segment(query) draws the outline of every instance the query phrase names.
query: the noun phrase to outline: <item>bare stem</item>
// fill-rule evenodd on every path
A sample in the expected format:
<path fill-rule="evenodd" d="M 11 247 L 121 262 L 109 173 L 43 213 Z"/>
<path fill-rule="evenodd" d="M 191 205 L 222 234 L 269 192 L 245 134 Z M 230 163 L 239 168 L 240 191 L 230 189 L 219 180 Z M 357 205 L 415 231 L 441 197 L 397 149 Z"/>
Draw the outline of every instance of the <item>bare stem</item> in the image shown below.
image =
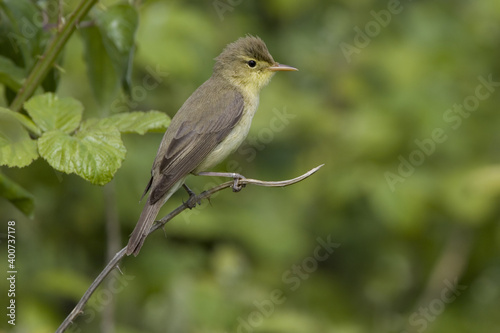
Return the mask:
<path fill-rule="evenodd" d="M 62 333 L 68 328 L 76 317 L 82 313 L 84 307 L 92 295 L 108 274 L 114 270 L 126 254 L 126 246 L 117 253 L 105 267 L 89 287 L 75 307 L 62 323 L 56 331 L 56 333 Z M 253 184 L 254 185 L 269 187 L 282 187 L 291 185 L 301 181 L 310 176 L 320 169 L 323 165 L 317 167 L 310 170 L 302 175 L 292 179 L 281 181 L 264 181 L 246 178 L 239 180 L 239 185 Z M 154 224 L 149 231 L 148 236 L 153 232 L 162 227 L 174 217 L 189 207 L 188 205 L 182 204 Z M 201 193 L 191 198 L 194 202 L 198 202 L 204 199 L 208 199 L 213 194 L 224 189 L 232 187 L 234 185 L 234 181 L 228 181 Z"/>

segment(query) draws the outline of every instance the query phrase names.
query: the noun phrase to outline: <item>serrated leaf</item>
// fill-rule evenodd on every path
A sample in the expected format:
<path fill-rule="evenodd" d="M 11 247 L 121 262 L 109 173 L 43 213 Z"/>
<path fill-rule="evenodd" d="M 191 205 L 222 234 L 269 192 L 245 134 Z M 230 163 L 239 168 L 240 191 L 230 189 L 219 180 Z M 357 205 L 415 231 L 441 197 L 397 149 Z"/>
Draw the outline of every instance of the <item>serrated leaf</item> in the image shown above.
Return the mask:
<path fill-rule="evenodd" d="M 104 106 L 108 106 L 117 95 L 119 87 L 119 77 L 114 69 L 113 64 L 104 46 L 101 33 L 98 27 L 94 26 L 79 30 L 82 35 L 85 47 L 84 50 L 84 57 L 92 91 L 95 98 L 99 105 Z"/>
<path fill-rule="evenodd" d="M 24 105 L 24 107 L 35 123 L 44 131 L 59 130 L 65 133 L 73 132 L 79 125 L 81 121 L 83 110 L 83 105 L 77 100 L 70 97 L 60 98 L 52 93 L 47 93 L 35 96 L 28 100 Z"/>
<path fill-rule="evenodd" d="M 12 115 L 13 112 L 7 109 L 0 108 L 0 165 L 5 165 L 11 167 L 23 167 L 29 165 L 34 159 L 38 158 L 38 154 L 36 142 L 30 138 L 28 131 L 24 128 L 16 117 Z"/>
<path fill-rule="evenodd" d="M 159 111 L 154 111 L 142 112 L 137 111 L 133 112 L 122 113 L 101 119 L 90 118 L 82 123 L 82 128 L 106 128 L 112 126 L 116 127 L 121 133 L 131 133 L 144 134 L 149 131 L 160 131 L 165 129 L 170 123 L 170 118 L 165 114 Z"/>
<path fill-rule="evenodd" d="M 8 178 L 4 174 L 0 173 L 0 196 L 5 198 L 11 202 L 15 206 L 24 214 L 30 218 L 34 217 L 33 216 L 34 210 L 34 199 L 33 195 L 26 190 L 15 182 Z"/>
<path fill-rule="evenodd" d="M 4 84 L 13 90 L 18 91 L 22 85 L 22 81 L 24 78 L 24 70 L 21 68 L 16 66 L 14 62 L 10 59 L 0 55 L 0 83 Z"/>
<path fill-rule="evenodd" d="M 94 184 L 103 185 L 111 180 L 125 158 L 126 150 L 120 137 L 120 133 L 116 128 L 108 127 L 105 131 L 98 129 L 92 129 L 79 131 L 76 135 L 72 136 L 57 130 L 45 132 L 38 141 L 38 146 L 40 154 L 54 169 L 67 173 L 74 173 Z"/>

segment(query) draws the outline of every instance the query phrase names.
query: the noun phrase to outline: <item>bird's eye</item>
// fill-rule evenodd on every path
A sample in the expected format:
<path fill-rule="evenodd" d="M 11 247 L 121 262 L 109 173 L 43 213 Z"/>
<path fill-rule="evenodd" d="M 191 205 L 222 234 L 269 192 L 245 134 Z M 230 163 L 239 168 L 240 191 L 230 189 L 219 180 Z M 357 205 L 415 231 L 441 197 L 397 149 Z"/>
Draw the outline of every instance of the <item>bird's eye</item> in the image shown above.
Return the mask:
<path fill-rule="evenodd" d="M 249 60 L 247 63 L 249 67 L 254 68 L 256 65 L 256 61 L 254 60 Z"/>

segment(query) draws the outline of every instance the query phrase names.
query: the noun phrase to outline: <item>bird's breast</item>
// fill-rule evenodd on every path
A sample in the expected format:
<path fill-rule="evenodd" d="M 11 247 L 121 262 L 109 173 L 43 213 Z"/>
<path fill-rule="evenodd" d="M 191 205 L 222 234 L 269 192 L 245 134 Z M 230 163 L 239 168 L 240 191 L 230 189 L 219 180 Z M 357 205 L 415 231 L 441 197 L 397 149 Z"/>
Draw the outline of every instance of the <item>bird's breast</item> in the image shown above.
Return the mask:
<path fill-rule="evenodd" d="M 258 107 L 259 99 L 258 97 L 250 97 L 244 96 L 244 110 L 240 121 L 235 125 L 233 129 L 216 147 L 193 172 L 194 174 L 205 171 L 208 171 L 221 162 L 230 154 L 237 150 L 247 136 L 251 125 L 252 120 Z"/>

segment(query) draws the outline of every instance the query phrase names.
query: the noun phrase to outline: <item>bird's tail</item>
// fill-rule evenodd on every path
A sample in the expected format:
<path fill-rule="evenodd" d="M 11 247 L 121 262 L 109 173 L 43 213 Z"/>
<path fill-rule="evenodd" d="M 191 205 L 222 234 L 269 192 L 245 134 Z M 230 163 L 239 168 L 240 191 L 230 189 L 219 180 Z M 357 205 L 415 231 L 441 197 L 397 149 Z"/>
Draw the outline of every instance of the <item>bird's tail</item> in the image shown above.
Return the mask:
<path fill-rule="evenodd" d="M 126 254 L 129 255 L 133 253 L 136 257 L 143 245 L 145 239 L 158 214 L 158 213 L 164 202 L 163 200 L 160 200 L 155 203 L 151 204 L 147 201 L 134 230 L 131 235 L 127 247 Z"/>
<path fill-rule="evenodd" d="M 169 190 L 164 194 L 162 198 L 158 199 L 155 203 L 151 204 L 149 198 L 148 198 L 134 230 L 131 235 L 127 246 L 126 253 L 128 255 L 133 254 L 137 256 L 156 218 L 160 209 L 168 200 L 182 185 L 186 176 L 184 176 L 171 186 Z M 152 185 L 149 183 L 147 189 Z"/>

